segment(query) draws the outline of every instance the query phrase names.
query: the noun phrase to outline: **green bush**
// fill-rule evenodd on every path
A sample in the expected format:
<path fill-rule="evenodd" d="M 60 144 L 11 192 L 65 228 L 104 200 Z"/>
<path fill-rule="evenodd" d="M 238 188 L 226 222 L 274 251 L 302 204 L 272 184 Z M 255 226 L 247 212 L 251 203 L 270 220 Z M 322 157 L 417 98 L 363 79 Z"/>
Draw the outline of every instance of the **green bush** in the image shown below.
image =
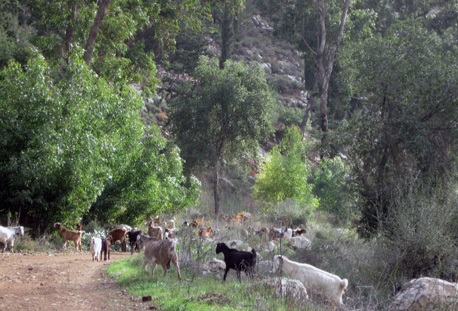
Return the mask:
<path fill-rule="evenodd" d="M 456 193 L 440 190 L 435 195 L 428 191 L 421 189 L 410 192 L 397 199 L 384 225 L 383 235 L 381 239 L 382 243 L 378 251 L 387 264 L 386 278 L 395 283 L 399 284 L 406 280 L 426 275 L 439 278 L 455 281 L 458 252 L 453 228 L 457 225 L 453 222 L 458 212 Z"/>
<path fill-rule="evenodd" d="M 326 158 L 321 161 L 319 167 L 315 168 L 313 171 L 311 179 L 313 180 L 313 194 L 320 199 L 320 205 L 319 209 L 330 214 L 333 223 L 343 226 L 349 224 L 353 217 L 354 212 L 352 210 L 354 203 L 353 195 L 349 193 L 348 183 L 349 177 L 349 168 L 345 166 L 345 164 L 340 157 Z"/>

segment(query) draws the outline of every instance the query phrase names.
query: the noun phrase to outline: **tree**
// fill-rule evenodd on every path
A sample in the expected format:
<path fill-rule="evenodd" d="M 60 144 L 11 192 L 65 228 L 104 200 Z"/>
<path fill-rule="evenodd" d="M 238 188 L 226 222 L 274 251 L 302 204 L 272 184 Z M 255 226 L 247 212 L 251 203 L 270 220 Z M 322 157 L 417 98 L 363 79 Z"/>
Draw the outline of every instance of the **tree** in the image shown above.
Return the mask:
<path fill-rule="evenodd" d="M 319 166 L 312 171 L 313 189 L 313 193 L 320 201 L 319 209 L 328 213 L 333 218 L 334 222 L 345 226 L 351 219 L 352 214 L 351 210 L 354 209 L 354 205 L 355 201 L 351 192 L 348 182 L 350 179 L 350 170 L 349 168 L 340 157 L 322 159 Z"/>
<path fill-rule="evenodd" d="M 458 93 L 458 70 L 453 65 L 458 55 L 455 47 L 444 44 L 442 38 L 432 31 L 428 31 L 416 21 L 404 21 L 393 25 L 382 35 L 377 35 L 352 48 L 353 54 L 345 59 L 352 61 L 344 66 L 353 69 L 346 72 L 355 93 L 361 96 L 348 132 L 350 157 L 353 161 L 353 173 L 356 178 L 356 186 L 363 200 L 361 211 L 360 228 L 368 235 L 385 231 L 386 220 L 390 213 L 407 193 L 413 193 L 412 188 L 429 185 L 429 193 L 423 193 L 427 197 L 432 197 L 438 187 L 444 189 L 446 185 L 455 182 L 455 174 L 458 134 L 456 125 Z"/>
<path fill-rule="evenodd" d="M 309 212 L 318 207 L 318 201 L 313 194 L 313 185 L 309 183 L 310 167 L 307 162 L 306 153 L 306 146 L 302 138 L 300 129 L 295 127 L 289 128 L 284 137 L 278 146 L 274 146 L 269 152 L 267 158 L 260 168 L 260 172 L 256 179 L 253 189 L 253 194 L 256 199 L 265 202 L 271 202 L 277 204 L 289 199 L 300 203 L 301 207 Z"/>
<path fill-rule="evenodd" d="M 21 62 L 25 63 L 26 60 L 29 55 L 29 50 L 30 44 L 29 40 L 34 31 L 32 28 L 24 25 L 20 25 L 19 19 L 21 10 L 17 3 L 17 0 L 5 0 L 0 2 L 0 69 L 7 65 L 10 58 L 14 58 Z"/>
<path fill-rule="evenodd" d="M 103 223 L 122 223 L 139 224 L 152 215 L 179 210 L 196 204 L 200 191 L 200 182 L 192 175 L 187 180 L 183 174 L 183 161 L 180 157 L 178 148 L 167 141 L 161 134 L 158 126 L 153 125 L 144 135 L 138 147 L 133 153 L 130 165 L 114 172 L 113 176 L 107 181 L 103 191 L 91 207 L 89 212 L 84 218 L 88 220 L 95 219 Z"/>
<path fill-rule="evenodd" d="M 283 16 L 276 17 L 275 32 L 277 36 L 285 37 L 292 42 L 304 53 L 305 65 L 304 72 L 305 84 L 305 88 L 310 91 L 312 95 L 311 102 L 314 101 L 313 97 L 317 97 L 319 105 L 319 127 L 322 133 L 322 142 L 326 141 L 327 133 L 329 128 L 328 121 L 328 116 L 329 88 L 336 60 L 337 51 L 342 42 L 347 21 L 348 13 L 351 0 L 339 1 L 314 0 L 311 4 L 309 1 L 297 0 L 295 1 L 287 1 L 280 11 Z M 309 111 L 307 110 L 304 115 L 303 127 L 307 122 Z"/>
<path fill-rule="evenodd" d="M 219 179 L 224 166 L 224 162 L 234 160 L 241 154 L 250 154 L 256 157 L 259 141 L 267 137 L 271 132 L 271 111 L 275 103 L 261 68 L 257 65 L 252 64 L 246 66 L 239 62 L 227 61 L 224 69 L 220 69 L 216 61 L 202 56 L 194 74 L 195 82 L 185 84 L 171 104 L 172 131 L 182 152 L 182 156 L 186 161 L 186 166 L 190 170 L 200 166 L 208 166 L 212 171 L 212 175 L 215 209 L 215 214 L 219 214 Z"/>
<path fill-rule="evenodd" d="M 191 0 L 179 1 L 161 1 L 152 3 L 148 0 L 120 0 L 114 1 L 108 0 L 98 1 L 64 0 L 47 1 L 43 0 L 26 0 L 24 5 L 30 13 L 22 17 L 22 25 L 33 25 L 36 31 L 31 41 L 38 48 L 48 61 L 64 65 L 69 55 L 76 49 L 85 48 L 84 58 L 87 64 L 99 74 L 108 80 L 116 82 L 127 79 L 137 83 L 144 91 L 144 95 L 149 96 L 154 89 L 156 82 L 155 52 L 162 50 L 173 51 L 176 37 L 181 28 L 200 29 L 203 20 L 208 18 L 210 9 L 208 3 Z M 153 35 L 147 37 L 142 35 L 144 30 L 154 28 Z M 150 41 L 156 42 L 157 51 L 152 51 Z"/>
<path fill-rule="evenodd" d="M 220 3 L 216 1 L 213 5 L 213 16 L 215 20 L 219 21 L 221 28 L 220 27 L 221 37 L 221 52 L 219 62 L 220 69 L 223 69 L 225 64 L 226 60 L 230 58 L 232 52 L 235 33 L 234 27 L 237 23 L 237 16 L 244 10 L 245 6 L 245 0 L 228 0 Z"/>
<path fill-rule="evenodd" d="M 341 9 L 341 15 L 336 36 L 330 41 L 327 35 L 327 27 L 330 25 L 327 25 L 327 7 L 324 0 L 314 0 L 315 9 L 318 13 L 319 17 L 319 27 L 317 35 L 318 39 L 316 47 L 309 47 L 315 58 L 316 66 L 315 76 L 318 87 L 318 93 L 320 105 L 320 128 L 323 133 L 322 140 L 325 141 L 328 128 L 328 95 L 329 85 L 334 66 L 337 50 L 342 41 L 347 17 L 350 0 L 345 0 Z"/>
<path fill-rule="evenodd" d="M 89 208 L 113 171 L 129 162 L 130 154 L 126 151 L 134 148 L 142 133 L 142 125 L 138 115 L 142 102 L 130 87 L 118 89 L 99 79 L 81 62 L 81 58 L 72 58 L 65 76 L 60 76 L 57 82 L 51 76 L 52 70 L 42 57 L 37 56 L 28 62 L 27 67 L 23 70 L 19 64 L 13 63 L 1 72 L 0 80 L 2 113 L 0 129 L 4 138 L 0 147 L 2 194 L 1 212 L 19 212 L 24 225 L 30 226 L 35 230 L 54 221 L 77 221 Z"/>
<path fill-rule="evenodd" d="M 92 26 L 88 37 L 86 43 L 84 56 L 83 57 L 87 65 L 89 65 L 91 60 L 97 35 L 100 29 L 103 20 L 105 16 L 105 12 L 111 1 L 112 0 L 101 0 Z M 74 7 L 71 11 L 71 16 L 73 17 L 76 10 Z M 67 42 L 68 45 L 71 42 Z"/>

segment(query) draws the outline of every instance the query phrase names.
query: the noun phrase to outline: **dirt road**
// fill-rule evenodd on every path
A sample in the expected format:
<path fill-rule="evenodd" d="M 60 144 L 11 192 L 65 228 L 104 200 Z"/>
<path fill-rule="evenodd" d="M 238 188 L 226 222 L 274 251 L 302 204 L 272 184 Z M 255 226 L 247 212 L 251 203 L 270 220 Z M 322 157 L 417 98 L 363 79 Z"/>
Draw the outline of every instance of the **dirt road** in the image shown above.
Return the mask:
<path fill-rule="evenodd" d="M 45 311 L 56 310 L 66 311 L 81 310 L 156 310 L 150 302 L 143 303 L 139 297 L 132 297 L 125 292 L 109 277 L 104 273 L 107 263 L 101 262 L 92 262 L 90 252 L 77 253 L 30 254 L 10 253 L 0 254 L 0 310 L 41 310 Z M 111 262 L 131 254 L 111 252 Z"/>

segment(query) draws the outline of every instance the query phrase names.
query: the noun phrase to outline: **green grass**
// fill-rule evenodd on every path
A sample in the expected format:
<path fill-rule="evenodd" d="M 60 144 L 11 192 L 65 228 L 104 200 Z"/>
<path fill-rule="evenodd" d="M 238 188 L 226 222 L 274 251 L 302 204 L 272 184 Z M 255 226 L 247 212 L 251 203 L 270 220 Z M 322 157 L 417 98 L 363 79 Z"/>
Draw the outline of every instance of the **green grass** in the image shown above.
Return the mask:
<path fill-rule="evenodd" d="M 107 269 L 108 274 L 124 287 L 130 295 L 139 297 L 152 296 L 152 303 L 162 311 L 174 311 L 185 310 L 189 311 L 234 310 L 270 310 L 287 311 L 298 310 L 297 306 L 293 306 L 282 299 L 275 298 L 269 290 L 259 290 L 259 287 L 253 286 L 251 281 L 244 279 L 240 282 L 236 279 L 234 270 L 229 272 L 230 276 L 226 282 L 211 276 L 196 275 L 187 267 L 182 267 L 182 282 L 178 281 L 177 275 L 174 267 L 172 266 L 164 279 L 162 267 L 157 267 L 152 277 L 150 266 L 146 273 L 142 268 L 142 260 L 143 254 L 138 254 L 113 262 Z"/>

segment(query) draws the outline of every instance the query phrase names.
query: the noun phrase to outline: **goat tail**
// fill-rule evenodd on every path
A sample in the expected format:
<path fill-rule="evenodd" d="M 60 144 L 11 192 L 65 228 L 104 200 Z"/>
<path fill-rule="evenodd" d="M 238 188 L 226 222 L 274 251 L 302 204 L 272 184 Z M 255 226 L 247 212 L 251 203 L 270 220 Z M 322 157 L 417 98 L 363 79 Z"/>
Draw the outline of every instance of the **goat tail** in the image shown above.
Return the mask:
<path fill-rule="evenodd" d="M 346 289 L 348 285 L 348 281 L 347 279 L 343 279 L 342 281 L 341 279 L 340 285 L 341 289 Z"/>
<path fill-rule="evenodd" d="M 176 239 L 172 239 L 174 240 L 170 240 L 172 241 L 171 248 L 171 249 L 175 249 L 177 244 L 177 240 Z"/>
<path fill-rule="evenodd" d="M 252 252 L 253 256 L 253 259 L 256 259 L 257 255 L 257 254 L 254 248 L 253 248 L 251 252 Z"/>

